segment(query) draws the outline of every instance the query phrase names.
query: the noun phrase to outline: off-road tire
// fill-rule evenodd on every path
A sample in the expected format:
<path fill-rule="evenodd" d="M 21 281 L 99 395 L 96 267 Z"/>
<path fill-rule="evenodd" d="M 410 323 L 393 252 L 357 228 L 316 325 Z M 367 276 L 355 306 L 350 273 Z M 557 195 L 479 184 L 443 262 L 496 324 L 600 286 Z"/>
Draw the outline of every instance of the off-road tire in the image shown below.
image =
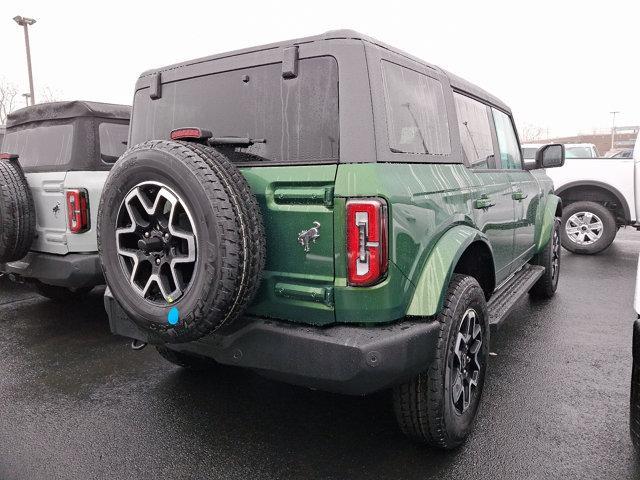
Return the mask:
<path fill-rule="evenodd" d="M 462 444 L 470 432 L 478 409 L 486 374 L 489 346 L 489 328 L 487 307 L 483 290 L 473 277 L 455 274 L 450 282 L 442 310 L 433 321 L 439 322 L 439 334 L 435 360 L 425 371 L 410 381 L 394 388 L 393 395 L 396 418 L 403 433 L 418 442 L 442 449 L 453 449 Z M 480 316 L 483 330 L 482 355 L 482 368 L 480 372 L 476 394 L 472 399 L 467 410 L 462 413 L 456 412 L 451 395 L 450 377 L 457 335 L 465 313 L 469 308 L 473 308 Z"/>
<path fill-rule="evenodd" d="M 555 294 L 558 285 L 561 268 L 560 227 L 560 219 L 556 217 L 551 233 L 551 237 L 544 249 L 533 258 L 531 263 L 545 267 L 545 270 L 543 274 L 529 291 L 530 296 L 534 298 L 547 299 L 552 298 Z M 554 258 L 557 254 L 557 266 L 554 270 Z"/>
<path fill-rule="evenodd" d="M 640 320 L 635 320 L 633 328 L 633 358 L 630 399 L 630 432 L 632 440 L 636 449 L 640 450 Z"/>
<path fill-rule="evenodd" d="M 213 149 L 192 143 L 154 140 L 139 144 L 126 151 L 112 169 L 105 185 L 98 216 L 98 246 L 104 274 L 114 296 L 128 315 L 141 329 L 149 334 L 149 343 L 179 343 L 197 340 L 238 317 L 252 300 L 259 285 L 265 260 L 266 243 L 260 209 L 244 177 L 234 165 Z M 183 198 L 190 209 L 199 229 L 197 243 L 198 257 L 190 286 L 176 302 L 164 305 L 153 304 L 140 297 L 133 289 L 119 262 L 115 239 L 116 219 L 123 199 L 134 186 L 145 181 L 158 181 L 169 187 Z M 180 310 L 180 321 L 176 326 L 167 322 L 169 311 L 175 307 Z"/>
<path fill-rule="evenodd" d="M 587 201 L 581 201 L 568 204 L 563 210 L 562 221 L 560 230 L 561 234 L 562 246 L 570 252 L 578 254 L 596 254 L 608 248 L 614 240 L 618 229 L 614 215 L 609 209 L 599 203 Z M 580 245 L 571 240 L 567 234 L 566 227 L 569 218 L 576 213 L 584 211 L 594 213 L 602 220 L 603 225 L 603 229 L 601 237 L 593 243 L 588 245 Z"/>
<path fill-rule="evenodd" d="M 215 361 L 207 358 L 194 355 L 184 352 L 179 352 L 157 344 L 156 348 L 157 352 L 166 360 L 173 364 L 189 370 L 200 371 L 209 370 L 218 365 Z"/>
<path fill-rule="evenodd" d="M 77 289 L 72 289 L 65 287 L 49 285 L 39 282 L 35 282 L 35 289 L 37 293 L 46 298 L 56 301 L 61 302 L 81 299 L 87 296 L 93 289 L 93 287 L 85 287 Z"/>
<path fill-rule="evenodd" d="M 6 161 L 0 160 L 0 264 L 20 260 L 26 256 L 34 240 L 36 232 L 36 220 L 35 209 L 32 194 L 20 165 L 14 160 Z"/>

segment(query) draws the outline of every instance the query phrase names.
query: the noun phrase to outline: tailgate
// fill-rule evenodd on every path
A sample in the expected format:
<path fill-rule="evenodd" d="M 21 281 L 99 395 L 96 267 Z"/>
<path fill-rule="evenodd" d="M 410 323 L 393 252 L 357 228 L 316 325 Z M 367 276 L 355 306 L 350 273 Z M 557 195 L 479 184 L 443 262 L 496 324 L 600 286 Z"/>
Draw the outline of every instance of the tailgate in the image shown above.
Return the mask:
<path fill-rule="evenodd" d="M 260 316 L 319 325 L 333 323 L 335 319 L 333 304 L 334 264 L 333 194 L 337 165 L 321 165 L 317 166 L 294 166 L 242 168 L 243 172 L 259 202 L 264 220 L 267 244 L 267 256 L 263 281 L 256 299 L 248 312 Z M 318 231 L 319 235 L 315 241 L 309 240 L 308 251 L 299 241 L 300 234 L 314 227 L 315 221 L 319 224 Z M 310 239 L 314 231 L 305 236 Z"/>
<path fill-rule="evenodd" d="M 26 178 L 32 193 L 36 214 L 36 227 L 37 235 L 30 250 L 55 254 L 68 254 L 67 235 L 67 219 L 64 186 L 67 172 L 48 172 L 46 173 L 27 173 Z"/>

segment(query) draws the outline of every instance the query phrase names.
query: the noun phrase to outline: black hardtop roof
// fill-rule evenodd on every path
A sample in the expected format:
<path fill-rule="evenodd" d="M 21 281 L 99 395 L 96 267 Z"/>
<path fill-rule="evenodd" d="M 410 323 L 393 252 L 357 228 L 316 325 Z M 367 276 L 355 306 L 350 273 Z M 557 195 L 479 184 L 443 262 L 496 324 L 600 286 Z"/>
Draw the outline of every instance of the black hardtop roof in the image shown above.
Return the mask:
<path fill-rule="evenodd" d="M 26 107 L 11 113 L 7 117 L 7 128 L 28 123 L 50 120 L 66 119 L 78 117 L 89 117 L 110 118 L 122 120 L 129 120 L 131 113 L 131 107 L 126 105 L 113 104 L 87 101 L 63 101 L 61 102 L 52 102 Z"/>
<path fill-rule="evenodd" d="M 466 92 L 480 99 L 484 100 L 505 111 L 511 113 L 509 107 L 496 97 L 473 84 L 461 78 L 425 61 L 396 48 L 390 46 L 376 39 L 353 30 L 341 29 L 326 32 L 318 35 L 288 40 L 207 56 L 155 69 L 147 70 L 141 74 L 140 78 L 161 72 L 218 59 L 256 52 L 287 47 L 293 45 L 327 40 L 346 39 L 363 41 L 394 53 L 440 72 L 447 76 L 453 88 Z"/>

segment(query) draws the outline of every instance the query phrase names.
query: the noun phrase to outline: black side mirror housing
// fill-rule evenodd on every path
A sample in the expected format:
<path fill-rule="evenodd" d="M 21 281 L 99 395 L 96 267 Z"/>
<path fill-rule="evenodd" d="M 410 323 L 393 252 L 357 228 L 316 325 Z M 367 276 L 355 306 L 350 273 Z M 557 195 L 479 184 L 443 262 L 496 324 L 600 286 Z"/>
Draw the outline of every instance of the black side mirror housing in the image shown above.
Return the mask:
<path fill-rule="evenodd" d="M 525 163 L 525 169 L 529 170 L 545 168 L 554 168 L 563 166 L 565 162 L 565 148 L 563 144 L 548 144 L 538 149 L 535 158 L 535 162 Z"/>

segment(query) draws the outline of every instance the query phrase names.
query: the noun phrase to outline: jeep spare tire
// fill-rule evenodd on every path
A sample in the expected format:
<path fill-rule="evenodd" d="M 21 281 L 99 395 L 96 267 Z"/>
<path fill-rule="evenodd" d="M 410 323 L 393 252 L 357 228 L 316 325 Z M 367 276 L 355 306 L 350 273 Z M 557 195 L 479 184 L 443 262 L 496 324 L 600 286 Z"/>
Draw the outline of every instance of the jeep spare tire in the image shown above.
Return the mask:
<path fill-rule="evenodd" d="M 265 259 L 265 239 L 263 223 L 257 201 L 241 172 L 220 152 L 212 148 L 184 142 L 166 141 L 146 141 L 127 150 L 111 170 L 103 191 L 98 216 L 98 246 L 104 274 L 115 298 L 128 315 L 147 335 L 150 343 L 176 343 L 193 341 L 210 333 L 241 315 L 254 297 L 259 285 Z"/>
<path fill-rule="evenodd" d="M 17 155 L 7 159 L 0 159 L 0 264 L 19 260 L 26 256 L 33 242 L 36 232 L 36 220 L 34 203 L 30 189 L 22 169 L 17 160 Z"/>

